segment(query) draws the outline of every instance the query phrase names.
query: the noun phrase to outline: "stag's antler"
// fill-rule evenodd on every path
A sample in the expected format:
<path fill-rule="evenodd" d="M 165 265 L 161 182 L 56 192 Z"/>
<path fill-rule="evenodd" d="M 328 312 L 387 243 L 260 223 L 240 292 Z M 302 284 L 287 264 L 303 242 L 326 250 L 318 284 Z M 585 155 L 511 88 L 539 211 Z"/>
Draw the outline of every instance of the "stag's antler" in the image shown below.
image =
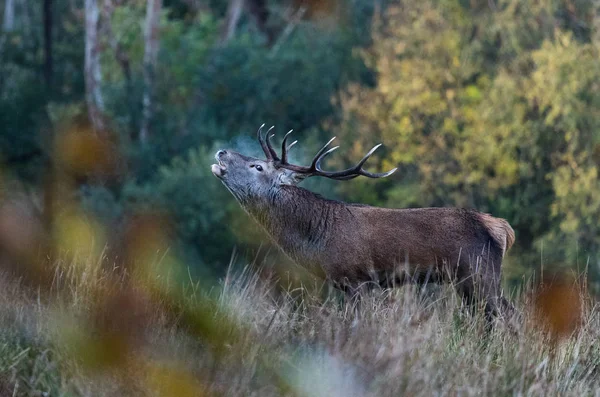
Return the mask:
<path fill-rule="evenodd" d="M 298 142 L 296 140 L 287 146 L 287 140 L 293 130 L 290 130 L 285 136 L 282 143 L 282 154 L 280 159 L 270 143 L 270 139 L 274 134 L 268 135 L 273 128 L 270 128 L 265 139 L 262 135 L 263 124 L 258 131 L 258 139 L 268 160 L 274 162 L 277 167 L 286 168 L 299 174 L 303 174 L 307 176 L 321 176 L 337 180 L 348 180 L 362 175 L 371 178 L 379 178 L 386 177 L 394 173 L 398 169 L 396 168 L 384 173 L 371 173 L 361 168 L 371 156 L 382 144 L 379 144 L 373 147 L 356 165 L 345 170 L 334 172 L 324 171 L 321 167 L 322 160 L 328 155 L 340 147 L 338 145 L 329 149 L 327 148 L 333 141 L 335 137 L 328 141 L 317 153 L 308 167 L 290 164 L 287 162 L 289 149 Z"/>
<path fill-rule="evenodd" d="M 262 124 L 259 128 L 257 132 L 257 136 L 263 150 L 266 156 L 268 161 L 280 161 L 280 160 L 271 144 L 270 139 L 275 134 L 269 134 L 274 128 L 274 126 L 270 127 L 267 132 L 266 137 L 266 141 L 262 134 L 262 130 L 266 124 Z"/>

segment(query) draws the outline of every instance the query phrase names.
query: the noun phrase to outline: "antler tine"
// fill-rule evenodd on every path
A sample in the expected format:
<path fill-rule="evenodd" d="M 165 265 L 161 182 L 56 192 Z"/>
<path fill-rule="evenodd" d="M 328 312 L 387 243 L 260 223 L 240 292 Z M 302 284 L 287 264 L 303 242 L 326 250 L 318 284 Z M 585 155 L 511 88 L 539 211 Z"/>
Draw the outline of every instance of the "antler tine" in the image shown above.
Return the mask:
<path fill-rule="evenodd" d="M 320 162 L 322 157 L 326 156 L 326 151 L 330 153 L 332 150 L 328 151 L 327 148 L 336 138 L 335 136 L 329 140 L 319 151 L 315 156 L 311 164 L 310 169 L 312 171 L 316 171 L 317 167 Z"/>
<path fill-rule="evenodd" d="M 274 161 L 278 161 L 280 160 L 277 154 L 277 153 L 272 146 L 271 142 L 271 138 L 276 134 L 270 134 L 270 132 L 274 129 L 274 125 L 270 127 L 266 134 L 266 145 L 268 150 L 270 154 L 270 159 Z"/>
<path fill-rule="evenodd" d="M 318 160 L 315 165 L 315 169 L 318 171 L 322 171 L 321 166 L 321 161 L 328 155 L 339 148 L 339 146 L 336 146 L 332 148 L 323 153 Z"/>
<path fill-rule="evenodd" d="M 289 148 L 290 148 L 298 141 L 295 141 L 291 144 L 288 146 L 286 146 L 287 140 L 290 135 L 293 131 L 293 129 L 286 133 L 282 142 L 281 149 L 281 160 L 282 164 L 286 164 L 287 162 L 287 157 Z"/>
<path fill-rule="evenodd" d="M 380 144 L 375 145 L 357 164 L 355 168 L 360 169 L 362 169 L 362 167 L 371 156 L 378 148 L 382 146 L 381 142 Z"/>
<path fill-rule="evenodd" d="M 263 136 L 262 131 L 265 125 L 264 122 L 259 128 L 257 132 L 257 138 L 264 152 L 267 159 L 271 161 L 274 160 L 273 155 Z"/>
<path fill-rule="evenodd" d="M 329 172 L 318 169 L 314 175 L 324 176 L 332 179 L 341 180 L 347 180 L 352 179 L 359 176 L 365 176 L 371 178 L 379 178 L 386 177 L 394 173 L 398 169 L 396 168 L 384 173 L 371 173 L 363 169 L 362 167 L 371 156 L 382 144 L 378 144 L 371 149 L 356 165 L 345 170 L 337 172 Z"/>
<path fill-rule="evenodd" d="M 286 150 L 289 152 L 290 148 L 294 146 L 294 145 L 298 143 L 298 142 L 296 139 L 295 141 L 291 143 L 291 144 L 287 146 Z"/>

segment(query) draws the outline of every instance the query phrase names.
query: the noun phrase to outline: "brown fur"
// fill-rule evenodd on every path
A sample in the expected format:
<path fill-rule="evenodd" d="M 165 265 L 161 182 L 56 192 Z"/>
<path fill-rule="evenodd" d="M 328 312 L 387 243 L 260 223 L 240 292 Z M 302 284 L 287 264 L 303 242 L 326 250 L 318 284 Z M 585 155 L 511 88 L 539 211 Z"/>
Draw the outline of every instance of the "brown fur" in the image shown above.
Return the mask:
<path fill-rule="evenodd" d="M 514 231 L 507 221 L 503 219 L 493 217 L 489 214 L 480 213 L 481 220 L 486 226 L 494 240 L 502 247 L 503 255 L 508 251 L 513 244 L 515 240 L 515 236 Z"/>
<path fill-rule="evenodd" d="M 429 281 L 433 282 L 452 281 L 468 305 L 483 298 L 489 312 L 495 311 L 500 293 L 501 262 L 505 253 L 514 242 L 514 232 L 506 221 L 474 210 L 447 208 L 391 209 L 349 204 L 325 199 L 304 189 L 293 186 L 283 186 L 267 205 L 245 205 L 246 209 L 266 230 L 272 238 L 291 259 L 311 270 L 322 273 L 337 285 L 351 292 L 363 283 L 374 281 L 380 285 L 387 286 L 413 281 L 420 282 Z"/>

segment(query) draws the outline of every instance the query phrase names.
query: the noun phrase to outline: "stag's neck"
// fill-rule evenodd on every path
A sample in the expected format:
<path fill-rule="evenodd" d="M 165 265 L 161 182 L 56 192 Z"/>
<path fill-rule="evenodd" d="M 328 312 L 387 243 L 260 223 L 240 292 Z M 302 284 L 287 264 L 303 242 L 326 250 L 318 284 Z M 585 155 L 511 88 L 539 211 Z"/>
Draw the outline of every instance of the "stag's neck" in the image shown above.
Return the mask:
<path fill-rule="evenodd" d="M 247 203 L 246 208 L 247 212 L 256 219 L 285 253 L 298 263 L 303 264 L 314 262 L 318 258 L 316 254 L 324 248 L 345 204 L 325 199 L 305 189 L 293 186 L 282 186 L 269 197 L 253 203 Z"/>

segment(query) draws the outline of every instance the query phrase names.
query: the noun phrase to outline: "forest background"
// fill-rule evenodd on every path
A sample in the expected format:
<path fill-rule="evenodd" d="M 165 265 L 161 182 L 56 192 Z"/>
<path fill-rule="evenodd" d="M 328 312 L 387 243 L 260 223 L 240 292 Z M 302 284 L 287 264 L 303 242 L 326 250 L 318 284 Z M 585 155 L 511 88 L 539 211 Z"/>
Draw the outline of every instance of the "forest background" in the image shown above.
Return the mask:
<path fill-rule="evenodd" d="M 60 227 L 62 210 L 77 202 L 77 220 L 86 223 L 100 222 L 110 231 L 100 243 L 119 241 L 121 228 L 141 213 L 160 210 L 169 220 L 173 249 L 196 274 L 223 276 L 234 253 L 234 262 L 246 263 L 263 254 L 272 263 L 285 260 L 265 247 L 266 238 L 209 170 L 215 150 L 227 147 L 260 157 L 255 131 L 263 123 L 275 126 L 279 139 L 291 128 L 299 142 L 291 160 L 305 164 L 325 141 L 335 134 L 343 148 L 325 164 L 330 170 L 357 161 L 371 147 L 380 142 L 385 145 L 369 163 L 373 170 L 400 168 L 387 180 L 309 181 L 304 185 L 331 198 L 389 207 L 454 206 L 474 208 L 507 219 L 516 231 L 517 241 L 505 262 L 505 284 L 514 286 L 546 266 L 588 272 L 593 290 L 600 287 L 600 56 L 600 12 L 598 2 L 581 0 L 443 0 L 437 1 L 343 0 L 2 0 L 0 10 L 0 194 L 4 197 L 19 192 L 34 201 L 41 217 L 51 213 Z M 54 182 L 66 166 L 76 173 L 68 188 Z"/>

